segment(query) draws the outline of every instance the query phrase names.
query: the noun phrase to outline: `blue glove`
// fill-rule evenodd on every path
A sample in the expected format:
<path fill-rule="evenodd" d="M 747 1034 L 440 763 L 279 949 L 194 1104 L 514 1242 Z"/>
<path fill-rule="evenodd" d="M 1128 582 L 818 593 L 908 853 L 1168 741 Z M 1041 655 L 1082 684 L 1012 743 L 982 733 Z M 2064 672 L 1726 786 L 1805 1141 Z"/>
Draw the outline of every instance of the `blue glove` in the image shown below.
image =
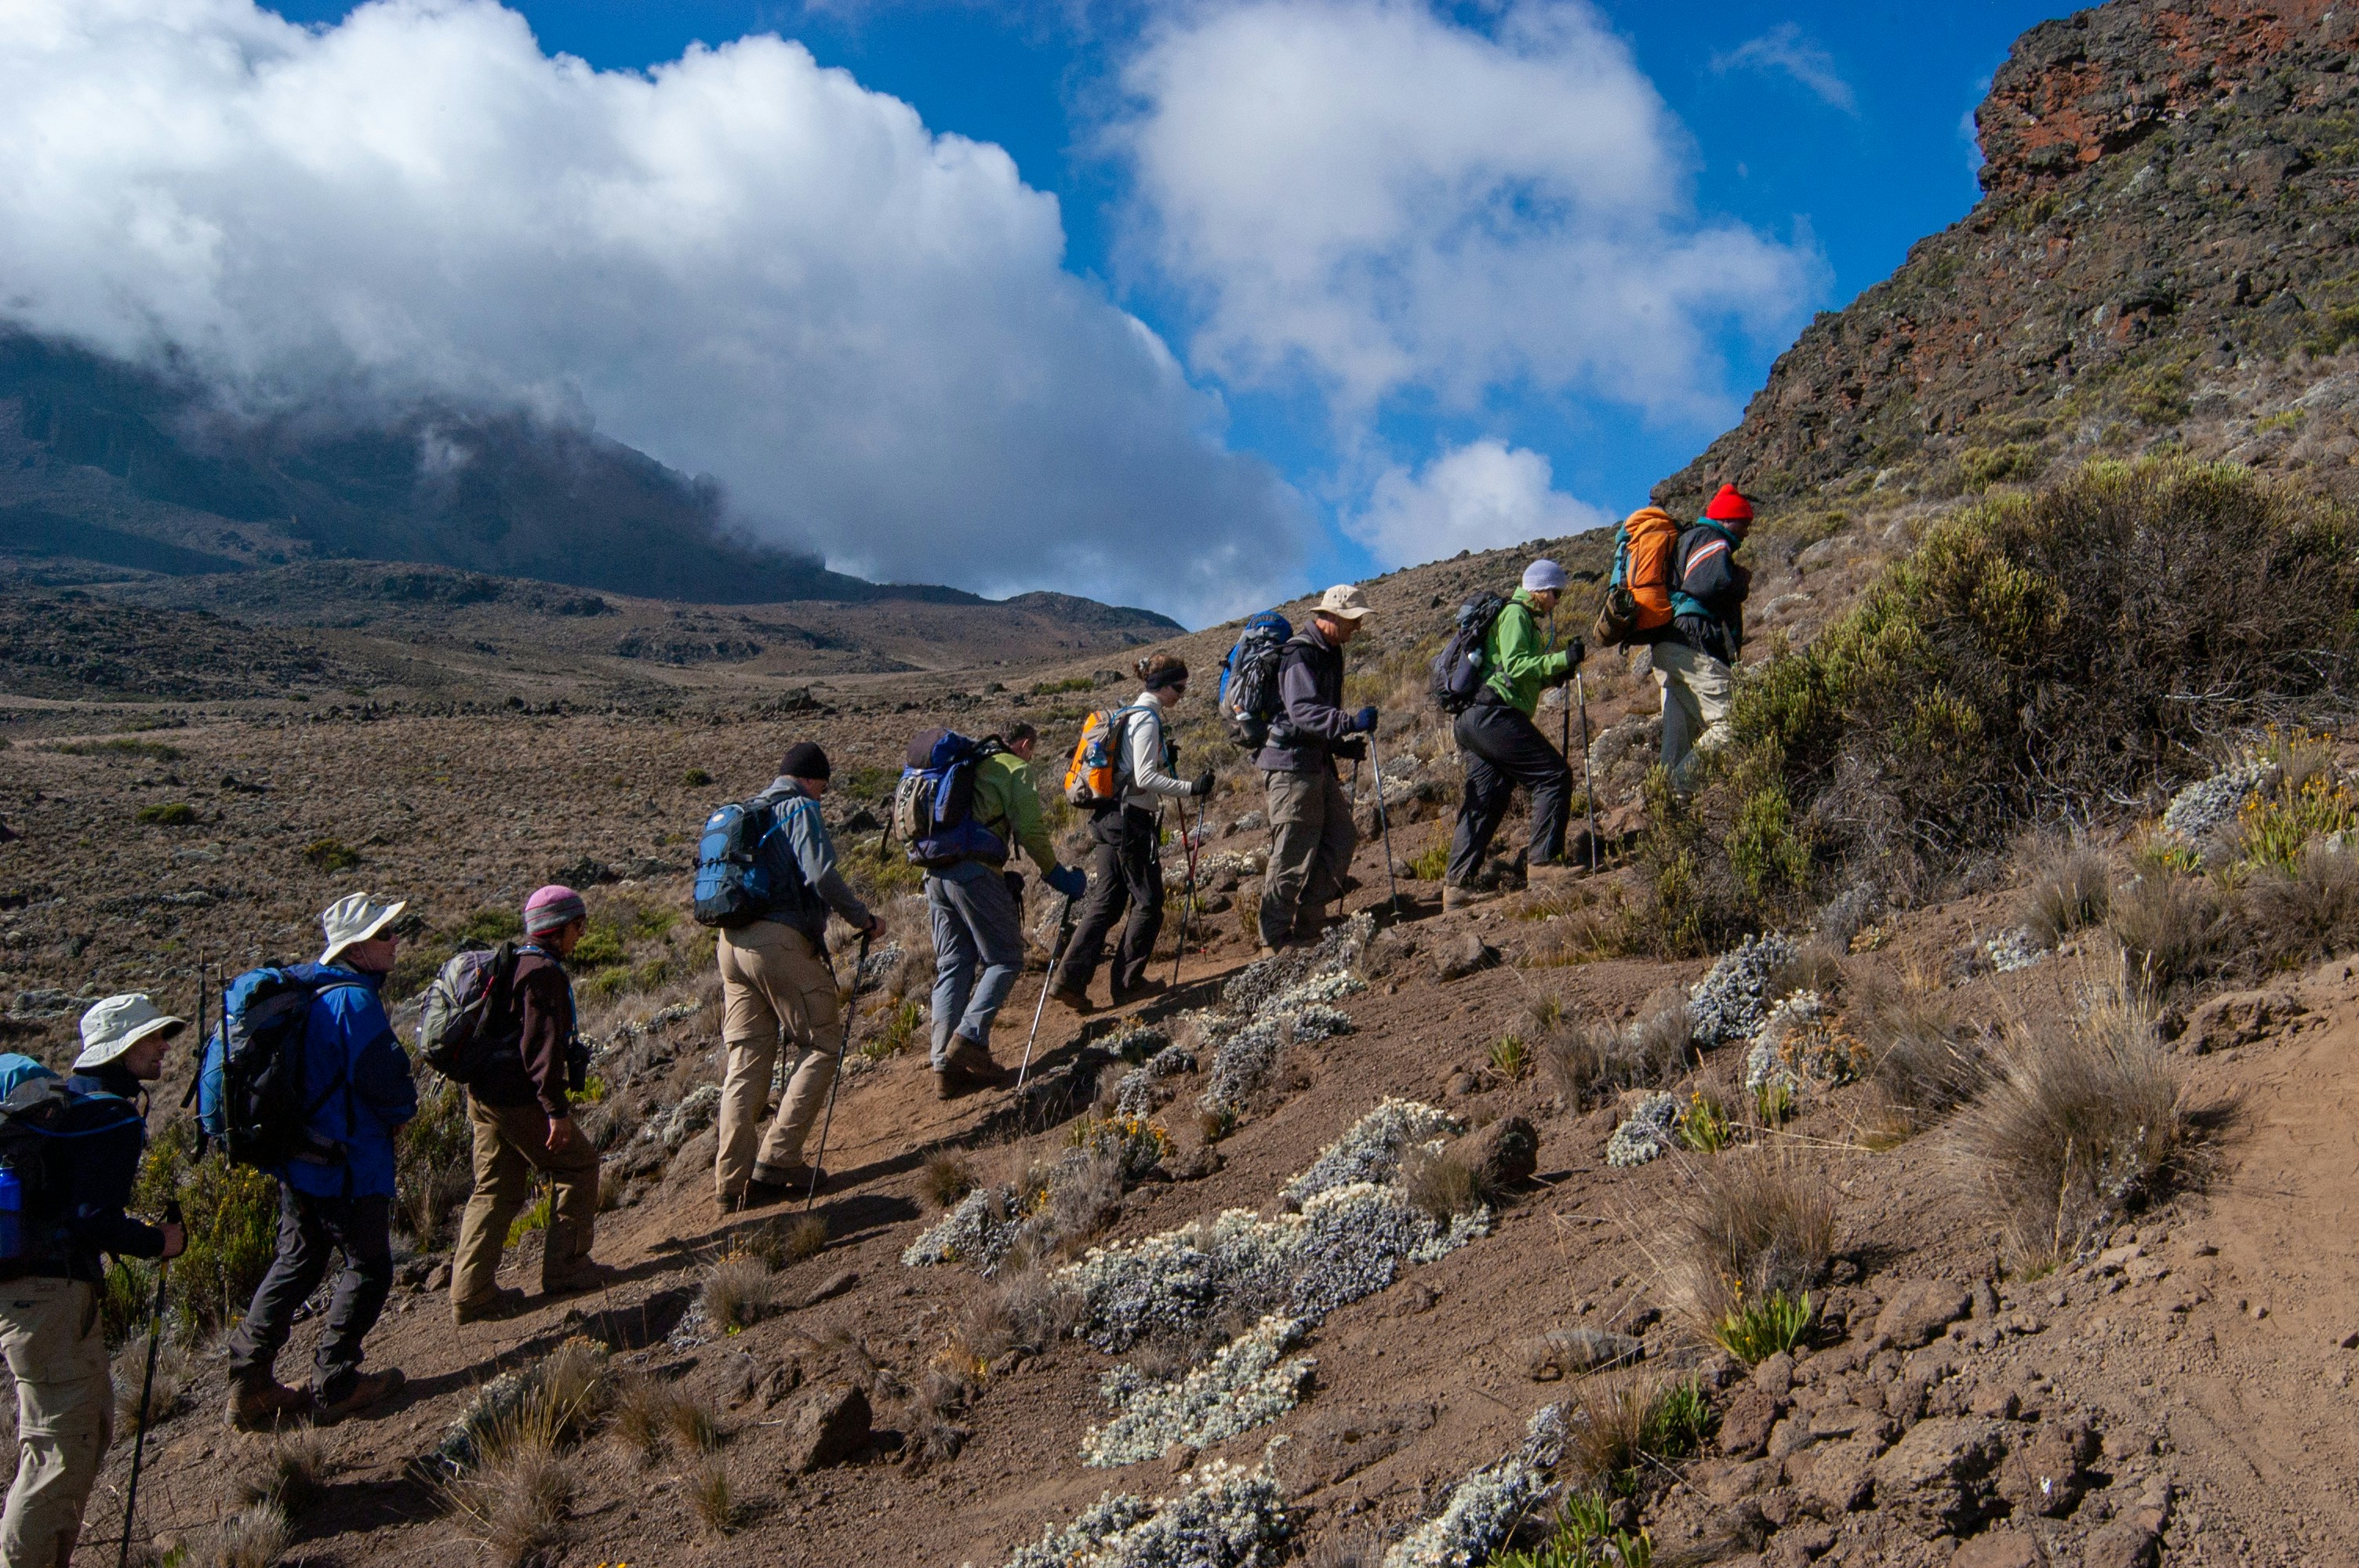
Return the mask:
<path fill-rule="evenodd" d="M 1363 708 L 1355 717 L 1353 727 L 1356 730 L 1364 732 L 1373 732 L 1378 722 L 1378 709 L 1372 706 Z"/>
<path fill-rule="evenodd" d="M 1060 865 L 1045 874 L 1043 879 L 1051 889 L 1069 900 L 1077 899 L 1084 894 L 1087 885 L 1087 877 L 1082 871 L 1075 867 Z"/>

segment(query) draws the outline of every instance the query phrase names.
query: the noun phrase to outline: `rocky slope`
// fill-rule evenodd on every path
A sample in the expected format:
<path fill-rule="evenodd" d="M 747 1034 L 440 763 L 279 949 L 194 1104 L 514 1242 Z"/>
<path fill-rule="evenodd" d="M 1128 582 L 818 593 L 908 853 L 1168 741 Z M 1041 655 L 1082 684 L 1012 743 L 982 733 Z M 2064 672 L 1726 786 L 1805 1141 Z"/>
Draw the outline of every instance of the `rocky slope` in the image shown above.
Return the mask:
<path fill-rule="evenodd" d="M 1728 478 L 1797 516 L 1847 515 L 2036 477 L 2055 463 L 2169 446 L 2287 471 L 2341 495 L 2351 492 L 2359 388 L 2343 351 L 2359 331 L 2359 281 L 2347 258 L 2359 222 L 2359 81 L 2350 74 L 2359 17 L 2323 0 L 2122 0 L 2032 28 L 2018 40 L 1978 113 L 1985 196 L 1962 221 L 1919 243 L 1894 276 L 1811 324 L 1778 362 L 1742 423 L 1655 492 L 1666 504 L 1691 505 Z"/>

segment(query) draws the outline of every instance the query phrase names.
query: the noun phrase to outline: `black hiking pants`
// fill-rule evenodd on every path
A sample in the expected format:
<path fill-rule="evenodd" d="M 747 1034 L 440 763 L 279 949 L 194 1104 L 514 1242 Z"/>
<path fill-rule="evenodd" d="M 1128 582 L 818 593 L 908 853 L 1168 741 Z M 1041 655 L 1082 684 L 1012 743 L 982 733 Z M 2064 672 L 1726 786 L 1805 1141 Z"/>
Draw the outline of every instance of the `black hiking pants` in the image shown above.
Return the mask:
<path fill-rule="evenodd" d="M 1084 993 L 1094 975 L 1105 940 L 1127 909 L 1128 918 L 1114 957 L 1112 982 L 1117 994 L 1136 989 L 1145 979 L 1163 919 L 1163 882 L 1158 820 L 1154 814 L 1130 806 L 1099 812 L 1089 826 L 1093 846 L 1089 885 L 1068 951 L 1051 989 Z"/>
<path fill-rule="evenodd" d="M 343 1259 L 315 1358 L 314 1390 L 321 1401 L 332 1403 L 349 1392 L 364 1357 L 363 1340 L 378 1319 L 394 1279 L 389 1234 L 390 1199 L 384 1196 L 347 1198 L 311 1195 L 283 1184 L 277 1253 L 241 1324 L 228 1342 L 230 1375 L 234 1381 L 257 1383 L 275 1375 L 275 1359 L 290 1336 L 297 1310 L 323 1281 L 333 1252 L 342 1251 Z"/>
<path fill-rule="evenodd" d="M 1479 870 L 1518 784 L 1528 791 L 1531 798 L 1532 832 L 1527 864 L 1550 864 L 1562 857 L 1573 781 L 1567 762 L 1527 716 L 1508 704 L 1485 699 L 1466 709 L 1455 719 L 1454 734 L 1464 767 L 1463 797 L 1456 822 L 1446 873 L 1449 884 L 1467 886 Z"/>

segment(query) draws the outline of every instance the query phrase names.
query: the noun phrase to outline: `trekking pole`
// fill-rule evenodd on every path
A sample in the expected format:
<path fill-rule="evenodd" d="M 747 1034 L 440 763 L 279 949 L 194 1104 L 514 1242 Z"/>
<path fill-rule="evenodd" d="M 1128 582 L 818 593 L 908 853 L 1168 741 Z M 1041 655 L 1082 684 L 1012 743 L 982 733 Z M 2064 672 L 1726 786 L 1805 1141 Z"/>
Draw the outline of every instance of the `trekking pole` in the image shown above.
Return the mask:
<path fill-rule="evenodd" d="M 819 1152 L 810 1162 L 811 1179 L 803 1213 L 808 1215 L 814 1204 L 822 1173 L 821 1166 L 832 1125 L 832 1111 L 843 1071 L 843 1059 L 850 1052 L 857 1010 L 857 999 L 872 939 L 864 931 L 860 937 L 853 979 L 845 1000 L 844 1036 L 840 1050 L 838 1070 L 831 1081 Z"/>
<path fill-rule="evenodd" d="M 1580 711 L 1582 740 L 1583 784 L 1589 833 L 1590 868 L 1593 875 L 1599 866 L 1599 843 L 1594 795 L 1590 760 L 1590 728 L 1586 714 L 1585 689 L 1581 674 L 1575 671 L 1574 682 Z"/>
<path fill-rule="evenodd" d="M 1187 875 L 1186 895 L 1183 903 L 1182 924 L 1175 949 L 1173 987 L 1177 988 L 1180 981 L 1181 962 L 1196 896 L 1196 842 L 1190 830 L 1186 801 L 1181 800 L 1179 807 L 1182 819 L 1182 833 Z"/>
<path fill-rule="evenodd" d="M 1059 961 L 1074 932 L 1072 917 L 1072 899 L 1067 894 L 1060 916 L 1058 937 L 1052 947 L 1036 1006 L 1036 1013 L 1019 1069 L 1016 1088 L 1020 1092 L 1028 1069 L 1028 1063 L 1045 1009 L 1045 1004 Z"/>
<path fill-rule="evenodd" d="M 156 1294 L 137 1418 L 134 1457 L 127 1486 L 125 1520 L 118 1555 L 118 1568 L 127 1568 L 128 1552 L 136 1519 L 136 1498 L 144 1460 L 144 1445 L 148 1423 L 153 1386 L 158 1357 L 169 1260 L 159 1260 Z M 180 1208 L 176 1199 L 167 1202 L 166 1218 L 168 1224 L 179 1225 L 183 1221 Z"/>
<path fill-rule="evenodd" d="M 1397 888 L 1389 845 L 1389 817 L 1384 796 L 1382 763 L 1375 744 L 1375 733 L 1371 731 L 1367 737 L 1370 762 L 1375 775 L 1381 847 L 1386 868 L 1390 906 L 1396 918 L 1400 913 Z M 1356 799 L 1356 777 L 1353 792 Z"/>

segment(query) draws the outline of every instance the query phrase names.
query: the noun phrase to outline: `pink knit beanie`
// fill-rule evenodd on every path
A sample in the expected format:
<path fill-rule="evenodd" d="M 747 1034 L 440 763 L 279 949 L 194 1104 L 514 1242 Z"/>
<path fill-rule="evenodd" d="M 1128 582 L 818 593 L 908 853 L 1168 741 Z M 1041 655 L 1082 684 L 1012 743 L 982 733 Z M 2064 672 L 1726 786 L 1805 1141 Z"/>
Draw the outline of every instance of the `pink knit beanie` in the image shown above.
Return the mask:
<path fill-rule="evenodd" d="M 552 883 L 538 889 L 527 901 L 522 914 L 527 935 L 544 935 L 557 931 L 586 914 L 586 905 L 581 894 L 569 887 Z"/>

